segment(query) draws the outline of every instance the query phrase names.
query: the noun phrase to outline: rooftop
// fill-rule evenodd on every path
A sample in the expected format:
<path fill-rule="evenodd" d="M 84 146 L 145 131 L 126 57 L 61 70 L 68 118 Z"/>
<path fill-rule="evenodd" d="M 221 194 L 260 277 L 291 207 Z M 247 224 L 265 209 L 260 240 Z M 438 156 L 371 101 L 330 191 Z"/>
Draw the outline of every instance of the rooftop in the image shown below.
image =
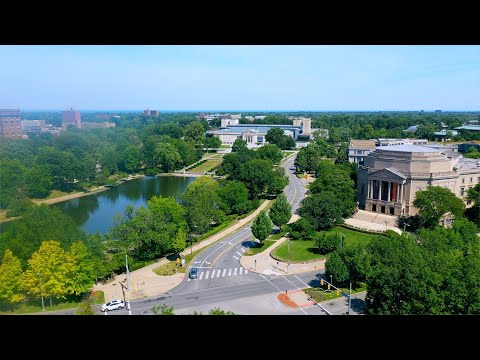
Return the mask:
<path fill-rule="evenodd" d="M 465 125 L 467 126 L 462 126 L 454 128 L 456 130 L 465 130 L 480 131 L 480 125 Z"/>
<path fill-rule="evenodd" d="M 375 141 L 373 140 L 351 140 L 350 145 L 351 148 L 371 149 L 375 149 L 376 145 Z"/>
<path fill-rule="evenodd" d="M 376 151 L 402 152 L 415 153 L 438 153 L 439 151 L 440 150 L 430 148 L 430 147 L 415 145 L 407 144 L 401 144 L 403 145 L 389 146 L 382 146 L 376 147 Z"/>

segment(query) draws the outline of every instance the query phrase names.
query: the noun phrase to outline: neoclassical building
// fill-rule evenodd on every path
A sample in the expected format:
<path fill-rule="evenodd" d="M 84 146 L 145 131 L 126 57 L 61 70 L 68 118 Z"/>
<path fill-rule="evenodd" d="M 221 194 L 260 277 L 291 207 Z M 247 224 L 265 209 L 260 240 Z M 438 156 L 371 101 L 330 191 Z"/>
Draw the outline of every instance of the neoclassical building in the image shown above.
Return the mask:
<path fill-rule="evenodd" d="M 357 177 L 357 196 L 360 208 L 369 211 L 395 215 L 413 216 L 419 211 L 413 204 L 416 192 L 420 190 L 424 190 L 429 186 L 441 186 L 449 189 L 461 199 L 465 198 L 467 190 L 480 181 L 480 160 L 463 158 L 461 154 L 453 151 L 424 146 L 405 144 L 404 145 L 377 147 L 375 151 L 364 157 L 364 164 L 359 167 Z"/>

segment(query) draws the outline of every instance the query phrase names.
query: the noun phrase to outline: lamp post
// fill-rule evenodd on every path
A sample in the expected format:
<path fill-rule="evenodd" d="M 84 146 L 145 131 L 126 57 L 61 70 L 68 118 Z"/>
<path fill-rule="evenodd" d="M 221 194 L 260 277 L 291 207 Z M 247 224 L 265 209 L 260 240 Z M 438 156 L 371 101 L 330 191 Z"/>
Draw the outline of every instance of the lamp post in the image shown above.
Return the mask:
<path fill-rule="evenodd" d="M 330 282 L 333 287 L 333 274 L 330 275 L 331 281 Z"/>
<path fill-rule="evenodd" d="M 345 248 L 344 247 L 344 234 L 342 233 L 340 233 L 341 237 L 341 249 Z"/>
<path fill-rule="evenodd" d="M 403 226 L 403 230 L 405 233 L 406 230 L 407 225 L 408 227 L 411 225 L 404 223 Z"/>
<path fill-rule="evenodd" d="M 45 311 L 43 295 L 43 287 L 41 277 L 39 271 L 37 274 L 39 278 L 40 286 L 41 297 L 42 305 L 42 311 Z"/>
<path fill-rule="evenodd" d="M 291 241 L 288 239 L 287 238 L 288 244 L 288 260 L 287 273 L 288 275 L 290 263 L 290 245 Z"/>

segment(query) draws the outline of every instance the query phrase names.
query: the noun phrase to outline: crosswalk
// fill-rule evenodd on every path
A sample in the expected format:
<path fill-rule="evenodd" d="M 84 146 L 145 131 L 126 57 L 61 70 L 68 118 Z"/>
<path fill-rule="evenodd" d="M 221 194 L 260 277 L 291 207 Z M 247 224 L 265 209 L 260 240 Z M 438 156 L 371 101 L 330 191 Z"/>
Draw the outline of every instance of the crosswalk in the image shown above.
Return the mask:
<path fill-rule="evenodd" d="M 187 281 L 204 280 L 210 280 L 210 279 L 226 277 L 233 276 L 246 275 L 249 273 L 247 269 L 240 267 L 239 268 L 235 267 L 236 268 L 231 268 L 217 269 L 202 271 L 198 273 L 197 279 L 190 279 L 189 277 Z"/>
<path fill-rule="evenodd" d="M 245 254 L 245 250 L 242 246 L 242 248 L 240 248 L 241 252 L 237 251 L 233 256 L 233 258 L 237 260 L 238 262 L 240 259 L 240 258 L 243 254 L 244 252 Z"/>

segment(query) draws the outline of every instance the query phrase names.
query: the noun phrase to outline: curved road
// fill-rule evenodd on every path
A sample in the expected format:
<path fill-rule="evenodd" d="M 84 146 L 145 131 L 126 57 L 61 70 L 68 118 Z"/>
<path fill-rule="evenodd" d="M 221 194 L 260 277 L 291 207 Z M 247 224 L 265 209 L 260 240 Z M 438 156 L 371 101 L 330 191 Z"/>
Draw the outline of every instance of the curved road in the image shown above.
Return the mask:
<path fill-rule="evenodd" d="M 265 275 L 252 272 L 242 267 L 239 261 L 244 252 L 253 244 L 253 236 L 250 228 L 252 221 L 242 228 L 210 246 L 196 256 L 192 261 L 189 267 L 198 267 L 198 278 L 194 280 L 188 278 L 188 268 L 184 281 L 175 288 L 159 297 L 136 301 L 132 301 L 132 314 L 151 314 L 152 307 L 164 304 L 174 307 L 176 313 L 190 314 L 194 311 L 201 311 L 206 313 L 215 306 L 241 314 L 314 314 L 325 315 L 324 311 L 318 306 L 312 306 L 304 309 L 300 308 L 294 309 L 285 307 L 275 298 L 280 292 L 297 290 L 312 286 L 318 286 L 319 277 L 323 274 L 323 270 L 297 275 Z M 292 206 L 292 212 L 296 212 L 305 192 L 304 182 L 294 174 L 294 162 L 295 156 L 291 156 L 281 164 L 290 182 L 284 189 L 287 199 Z M 126 310 L 109 312 L 109 315 L 126 315 Z"/>

